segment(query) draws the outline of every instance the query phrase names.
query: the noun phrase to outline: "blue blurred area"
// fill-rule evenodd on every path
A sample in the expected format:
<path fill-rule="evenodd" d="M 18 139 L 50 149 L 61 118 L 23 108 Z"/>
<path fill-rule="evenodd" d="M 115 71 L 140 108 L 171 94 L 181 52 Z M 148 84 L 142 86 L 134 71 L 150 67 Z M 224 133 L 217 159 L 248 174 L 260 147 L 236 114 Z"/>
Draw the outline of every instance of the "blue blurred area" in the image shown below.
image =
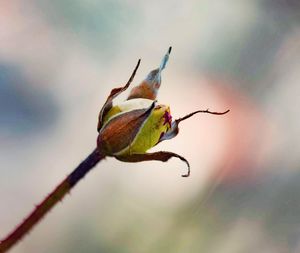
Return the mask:
<path fill-rule="evenodd" d="M 20 67 L 2 62 L 0 65 L 0 116 L 1 114 L 0 123 L 0 135 L 4 133 L 6 135 L 17 138 L 20 136 L 29 136 L 32 134 L 36 134 L 52 127 L 56 122 L 58 115 L 58 107 L 53 98 L 46 92 L 34 87 L 26 77 L 20 68 Z"/>
<path fill-rule="evenodd" d="M 293 28 L 297 28 L 300 23 L 300 11 L 299 13 L 300 6 L 300 2 L 297 0 L 265 0 L 261 1 L 258 1 L 258 4 L 262 7 L 266 14 L 267 15 L 272 18 L 272 20 L 280 30 L 289 30 Z"/>

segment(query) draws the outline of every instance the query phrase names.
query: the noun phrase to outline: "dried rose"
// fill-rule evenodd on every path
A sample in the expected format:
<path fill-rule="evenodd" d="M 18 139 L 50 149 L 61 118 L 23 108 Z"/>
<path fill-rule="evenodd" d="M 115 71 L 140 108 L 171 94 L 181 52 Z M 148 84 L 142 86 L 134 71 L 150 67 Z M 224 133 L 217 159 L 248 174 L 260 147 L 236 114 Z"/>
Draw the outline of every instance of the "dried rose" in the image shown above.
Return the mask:
<path fill-rule="evenodd" d="M 171 51 L 171 46 L 162 60 L 160 67 L 150 72 L 146 78 L 136 87 L 132 89 L 128 98 L 125 102 L 113 106 L 113 99 L 128 88 L 131 83 L 140 64 L 140 59 L 127 84 L 123 87 L 113 89 L 110 94 L 101 110 L 99 115 L 98 128 L 99 136 L 98 134 L 97 144 L 99 151 L 107 156 L 112 156 L 119 160 L 127 162 L 137 162 L 153 160 L 166 161 L 173 157 L 177 157 L 186 163 L 188 168 L 188 173 L 181 176 L 186 177 L 190 176 L 190 167 L 188 161 L 183 157 L 177 154 L 170 152 L 162 151 L 151 153 L 145 153 L 151 148 L 158 144 L 159 142 L 173 138 L 178 134 L 179 130 L 178 126 L 180 122 L 192 116 L 197 113 L 207 113 L 220 115 L 228 112 L 228 111 L 221 113 L 199 110 L 185 116 L 172 122 L 169 105 L 157 104 L 156 99 L 157 93 L 161 83 L 161 72 L 165 67 Z"/>

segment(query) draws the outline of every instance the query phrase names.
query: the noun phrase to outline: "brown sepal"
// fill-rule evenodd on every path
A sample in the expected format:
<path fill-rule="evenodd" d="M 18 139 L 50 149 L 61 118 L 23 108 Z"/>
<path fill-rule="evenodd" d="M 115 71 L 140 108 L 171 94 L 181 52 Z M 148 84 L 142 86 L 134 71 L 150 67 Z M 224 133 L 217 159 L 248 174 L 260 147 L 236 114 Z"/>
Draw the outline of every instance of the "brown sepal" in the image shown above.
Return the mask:
<path fill-rule="evenodd" d="M 103 120 L 105 115 L 112 107 L 112 102 L 114 98 L 127 89 L 133 80 L 140 63 L 141 60 L 139 59 L 137 64 L 130 78 L 126 84 L 125 86 L 113 89 L 107 99 L 100 112 L 98 118 L 98 122 L 97 131 L 99 132 L 103 125 Z"/>
<path fill-rule="evenodd" d="M 159 151 L 159 152 L 140 154 L 133 154 L 125 156 L 115 156 L 115 158 L 121 161 L 126 162 L 134 162 L 151 161 L 155 160 L 158 161 L 167 162 L 170 158 L 174 157 L 178 158 L 186 163 L 188 170 L 186 174 L 182 175 L 182 177 L 188 177 L 190 174 L 190 166 L 188 161 L 183 157 L 175 153 L 171 152 L 164 151 Z"/>
<path fill-rule="evenodd" d="M 136 136 L 139 132 L 144 123 L 148 118 L 155 106 L 155 100 L 149 108 L 143 109 L 138 109 L 123 113 L 114 117 L 106 124 L 102 128 L 99 133 L 97 141 L 98 148 L 105 154 L 111 156 L 121 151 L 130 145 L 133 141 Z"/>

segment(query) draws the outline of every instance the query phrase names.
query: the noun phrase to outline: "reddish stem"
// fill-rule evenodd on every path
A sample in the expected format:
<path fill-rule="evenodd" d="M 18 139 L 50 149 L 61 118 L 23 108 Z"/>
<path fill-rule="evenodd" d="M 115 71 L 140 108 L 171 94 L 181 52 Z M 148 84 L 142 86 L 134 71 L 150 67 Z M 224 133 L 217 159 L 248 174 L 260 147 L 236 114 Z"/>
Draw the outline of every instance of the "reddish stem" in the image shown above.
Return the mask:
<path fill-rule="evenodd" d="M 18 225 L 11 233 L 0 242 L 0 253 L 6 252 L 12 247 L 28 233 L 58 202 L 62 200 L 67 193 L 77 184 L 79 180 L 83 178 L 98 162 L 104 158 L 104 155 L 100 154 L 96 148 L 85 160 L 81 162 L 75 170 L 69 175 L 40 203 L 25 220 Z"/>

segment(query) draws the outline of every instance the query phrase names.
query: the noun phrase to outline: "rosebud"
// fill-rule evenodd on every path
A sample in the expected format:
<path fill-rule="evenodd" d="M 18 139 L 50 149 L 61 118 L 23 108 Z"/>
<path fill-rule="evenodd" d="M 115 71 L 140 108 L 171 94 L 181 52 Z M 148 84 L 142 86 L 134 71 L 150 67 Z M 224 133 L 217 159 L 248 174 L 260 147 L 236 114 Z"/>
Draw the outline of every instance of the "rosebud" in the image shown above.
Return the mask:
<path fill-rule="evenodd" d="M 145 153 L 151 148 L 158 144 L 159 142 L 173 138 L 178 134 L 179 130 L 178 126 L 180 122 L 192 116 L 197 113 L 208 113 L 220 115 L 228 112 L 229 110 L 223 113 L 211 112 L 207 110 L 194 112 L 172 122 L 169 105 L 156 104 L 155 100 L 159 88 L 161 84 L 161 72 L 165 67 L 171 51 L 171 46 L 162 60 L 160 67 L 150 72 L 144 81 L 131 91 L 127 101 L 113 106 L 113 99 L 128 88 L 134 77 L 140 63 L 139 61 L 130 78 L 126 85 L 123 87 L 113 89 L 106 102 L 99 113 L 97 147 L 102 154 L 115 157 L 119 160 L 127 162 L 137 162 L 153 160 L 166 161 L 173 157 L 177 157 L 186 163 L 188 167 L 188 173 L 182 176 L 187 177 L 190 173 L 188 161 L 183 157 L 177 154 L 170 152 L 162 151 L 151 153 Z"/>
<path fill-rule="evenodd" d="M 147 99 L 133 99 L 117 105 L 108 112 L 108 118 L 105 117 L 104 124 L 99 133 L 98 141 L 98 145 L 100 145 L 107 155 L 117 156 L 121 156 L 133 154 L 143 154 L 158 143 L 162 135 L 166 133 L 171 128 L 171 116 L 169 107 L 164 105 L 155 105 L 155 101 Z"/>

